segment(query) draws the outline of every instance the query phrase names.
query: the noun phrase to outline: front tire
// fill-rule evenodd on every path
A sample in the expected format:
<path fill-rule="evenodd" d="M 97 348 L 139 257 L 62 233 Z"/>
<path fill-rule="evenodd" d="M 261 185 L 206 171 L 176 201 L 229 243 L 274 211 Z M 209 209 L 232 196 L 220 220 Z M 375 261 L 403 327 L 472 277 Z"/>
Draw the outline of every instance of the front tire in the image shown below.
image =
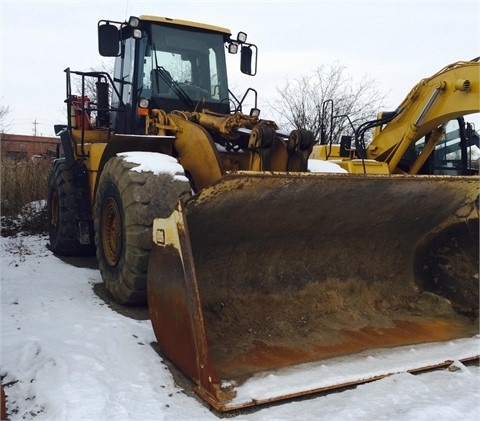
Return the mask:
<path fill-rule="evenodd" d="M 148 259 L 152 244 L 152 227 L 154 217 L 169 217 L 179 198 L 190 194 L 191 189 L 188 181 L 175 179 L 168 173 L 157 175 L 151 172 L 140 172 L 133 169 L 139 165 L 126 161 L 123 157 L 115 156 L 107 162 L 100 177 L 95 202 L 95 242 L 97 246 L 97 258 L 102 277 L 106 288 L 117 302 L 124 304 L 145 304 L 147 300 L 147 280 Z M 162 154 L 152 153 L 150 158 L 162 159 Z"/>

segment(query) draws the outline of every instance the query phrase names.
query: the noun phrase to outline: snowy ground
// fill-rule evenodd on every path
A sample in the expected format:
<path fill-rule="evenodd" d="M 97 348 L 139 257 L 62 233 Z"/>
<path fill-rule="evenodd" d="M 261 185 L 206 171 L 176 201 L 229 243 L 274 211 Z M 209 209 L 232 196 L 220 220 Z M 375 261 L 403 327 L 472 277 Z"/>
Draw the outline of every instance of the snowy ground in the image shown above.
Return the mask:
<path fill-rule="evenodd" d="M 0 238 L 1 274 L 1 353 L 0 372 L 7 396 L 8 413 L 11 420 L 29 419 L 42 420 L 214 420 L 220 415 L 212 412 L 199 400 L 176 385 L 171 372 L 151 344 L 155 339 L 149 320 L 134 320 L 116 312 L 94 293 L 93 286 L 101 282 L 99 270 L 68 264 L 53 255 L 47 248 L 48 240 L 40 235 L 12 238 Z M 232 414 L 238 420 L 320 419 L 333 420 L 480 420 L 480 370 L 478 366 L 467 366 L 455 361 L 454 367 L 417 375 L 402 373 L 344 391 Z"/>

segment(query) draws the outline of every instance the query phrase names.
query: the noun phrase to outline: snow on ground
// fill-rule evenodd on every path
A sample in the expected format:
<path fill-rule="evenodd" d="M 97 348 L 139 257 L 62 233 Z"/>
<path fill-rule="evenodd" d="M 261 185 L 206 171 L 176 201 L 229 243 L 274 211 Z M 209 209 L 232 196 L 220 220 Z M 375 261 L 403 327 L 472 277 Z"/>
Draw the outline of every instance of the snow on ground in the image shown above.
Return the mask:
<path fill-rule="evenodd" d="M 21 236 L 14 238 L 0 238 L 1 274 L 1 352 L 0 371 L 7 396 L 9 419 L 62 420 L 215 420 L 219 415 L 212 412 L 198 399 L 187 394 L 175 383 L 171 372 L 151 345 L 155 338 L 149 320 L 133 320 L 116 312 L 94 293 L 93 285 L 102 282 L 98 270 L 69 264 L 54 256 L 47 248 L 48 240 L 43 236 Z M 480 368 L 455 362 L 454 369 L 444 369 L 420 375 L 401 373 L 344 391 L 233 414 L 238 420 L 279 420 L 284 419 L 307 420 L 319 419 L 332 420 L 480 420 Z"/>

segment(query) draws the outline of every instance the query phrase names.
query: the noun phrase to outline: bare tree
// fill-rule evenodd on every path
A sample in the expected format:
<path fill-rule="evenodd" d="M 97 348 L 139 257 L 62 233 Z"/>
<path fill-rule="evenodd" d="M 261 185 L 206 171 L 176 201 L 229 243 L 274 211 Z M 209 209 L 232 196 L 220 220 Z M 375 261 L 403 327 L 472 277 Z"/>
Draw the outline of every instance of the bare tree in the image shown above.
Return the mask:
<path fill-rule="evenodd" d="M 95 77 L 85 77 L 84 82 L 84 88 L 83 86 L 84 95 L 88 96 L 92 100 L 96 100 L 97 90 L 96 86 L 97 78 Z M 114 65 L 113 60 L 108 62 L 103 62 L 96 68 L 90 68 L 89 72 L 100 72 L 107 73 L 113 77 Z M 77 93 L 81 95 L 82 89 L 82 79 L 78 76 L 74 79 L 73 85 Z"/>
<path fill-rule="evenodd" d="M 10 111 L 9 107 L 4 105 L 0 105 L 0 133 L 5 133 L 7 132 L 9 127 L 9 123 L 6 122 L 6 118 Z"/>
<path fill-rule="evenodd" d="M 374 119 L 385 98 L 375 88 L 375 81 L 365 76 L 358 82 L 345 74 L 345 66 L 337 64 L 323 65 L 316 68 L 311 75 L 301 77 L 292 81 L 287 81 L 283 88 L 276 88 L 281 98 L 275 101 L 271 106 L 278 115 L 283 125 L 295 128 L 304 128 L 312 131 L 317 141 L 338 143 L 341 134 L 354 134 L 351 125 L 355 127 L 368 120 Z"/>

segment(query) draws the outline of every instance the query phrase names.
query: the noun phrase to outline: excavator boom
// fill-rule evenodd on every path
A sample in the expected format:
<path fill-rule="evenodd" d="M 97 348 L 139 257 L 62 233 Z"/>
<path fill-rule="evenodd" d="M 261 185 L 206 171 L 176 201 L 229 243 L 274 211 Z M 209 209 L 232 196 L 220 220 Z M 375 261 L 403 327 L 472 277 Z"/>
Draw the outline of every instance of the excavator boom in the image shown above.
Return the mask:
<path fill-rule="evenodd" d="M 390 173 L 393 173 L 406 152 L 416 141 L 452 120 L 480 111 L 480 61 L 467 61 L 465 62 L 457 62 L 445 67 L 431 77 L 421 80 L 410 92 L 396 110 L 397 116 L 383 127 L 377 127 L 372 140 L 366 151 L 366 157 L 388 163 Z"/>

